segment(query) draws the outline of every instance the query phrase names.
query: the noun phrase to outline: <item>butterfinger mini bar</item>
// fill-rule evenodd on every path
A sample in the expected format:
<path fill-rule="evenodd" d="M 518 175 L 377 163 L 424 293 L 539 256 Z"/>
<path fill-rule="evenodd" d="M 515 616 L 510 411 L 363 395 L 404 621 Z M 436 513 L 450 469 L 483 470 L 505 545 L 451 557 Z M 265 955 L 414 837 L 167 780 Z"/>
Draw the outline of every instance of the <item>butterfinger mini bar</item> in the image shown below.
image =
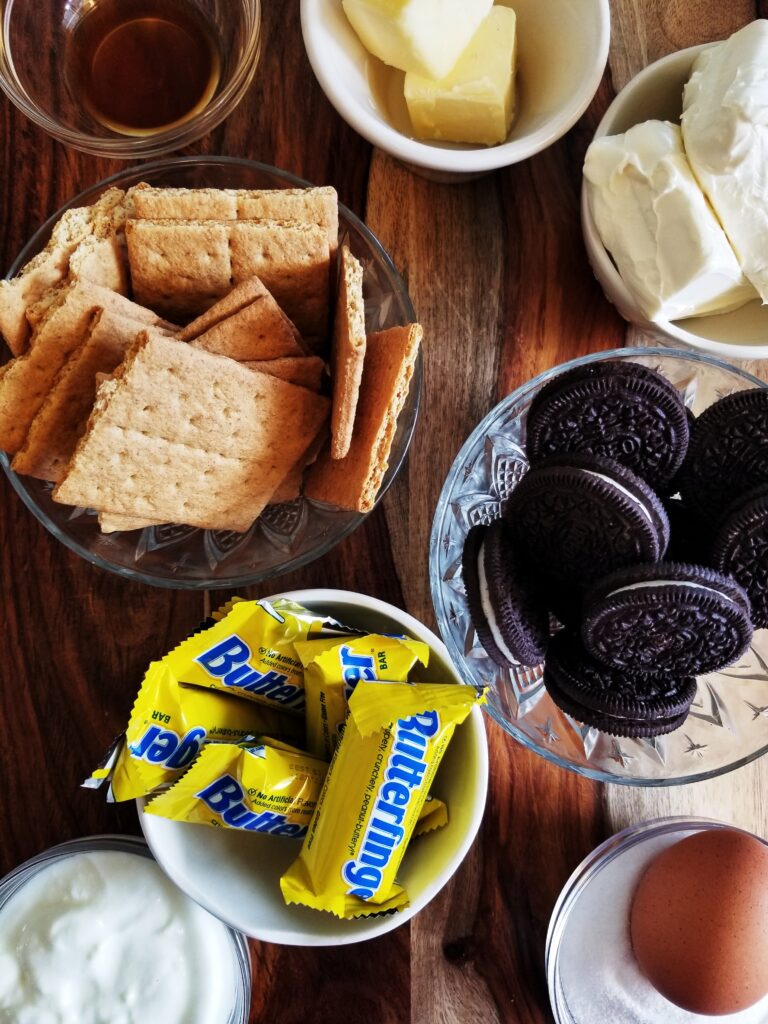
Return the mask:
<path fill-rule="evenodd" d="M 125 736 L 118 741 L 118 748 L 105 764 L 95 771 L 85 785 L 92 789 L 106 780 L 111 780 L 111 799 L 121 801 L 144 796 L 178 779 L 199 753 L 205 743 L 212 740 L 238 742 L 261 734 L 303 743 L 303 725 L 294 717 L 208 690 L 181 686 L 164 662 L 154 662 L 148 669 L 135 702 Z"/>
<path fill-rule="evenodd" d="M 241 745 L 226 743 L 208 743 L 183 777 L 168 790 L 151 800 L 144 808 L 145 812 L 180 821 L 297 838 L 306 834 L 328 768 L 327 764 L 287 745 L 265 742 L 257 745 Z"/>
<path fill-rule="evenodd" d="M 348 701 L 359 680 L 376 681 L 405 682 L 416 661 L 427 667 L 430 649 L 425 643 L 405 637 L 400 638 L 371 634 L 366 636 L 304 641 L 295 645 L 296 652 L 303 664 L 307 722 L 307 748 L 316 755 L 331 760 L 348 713 Z"/>
<path fill-rule="evenodd" d="M 288 601 L 277 602 L 236 600 L 226 607 L 225 615 L 210 629 L 188 639 L 162 660 L 181 683 L 223 691 L 277 709 L 302 715 L 305 701 L 303 667 L 295 652 L 293 643 L 321 633 L 328 620 Z"/>
<path fill-rule="evenodd" d="M 317 807 L 299 857 L 281 878 L 281 887 L 285 901 L 328 911 L 343 919 L 400 909 L 408 904 L 407 894 L 395 879 L 401 861 L 414 830 L 441 759 L 456 725 L 463 721 L 481 698 L 474 688 L 456 684 L 416 684 L 360 682 L 350 700 L 350 714 L 322 790 Z"/>

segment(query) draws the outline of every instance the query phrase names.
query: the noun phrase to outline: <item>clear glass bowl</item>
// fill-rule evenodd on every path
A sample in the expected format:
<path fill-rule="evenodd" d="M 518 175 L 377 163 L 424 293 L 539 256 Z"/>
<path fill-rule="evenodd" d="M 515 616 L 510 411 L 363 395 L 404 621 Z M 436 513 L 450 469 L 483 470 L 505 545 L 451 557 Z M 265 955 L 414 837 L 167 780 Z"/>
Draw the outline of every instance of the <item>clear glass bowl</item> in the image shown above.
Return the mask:
<path fill-rule="evenodd" d="M 552 369 L 530 381 L 499 403 L 471 434 L 458 455 L 444 485 L 434 518 L 430 547 L 430 584 L 439 630 L 459 671 L 467 679 L 490 688 L 487 710 L 493 719 L 520 743 L 558 765 L 597 780 L 641 786 L 682 784 L 722 774 L 756 759 L 768 750 L 768 630 L 756 631 L 751 648 L 736 665 L 699 679 L 697 695 L 685 725 L 667 736 L 641 740 L 618 739 L 576 722 L 558 709 L 543 687 L 543 666 L 500 669 L 485 653 L 473 629 L 461 573 L 461 558 L 465 536 L 473 525 L 495 519 L 528 467 L 525 451 L 527 413 L 534 395 L 552 378 L 571 368 L 606 359 L 636 361 L 660 370 L 683 394 L 686 405 L 697 415 L 723 395 L 746 388 L 767 386 L 763 381 L 714 357 L 660 348 L 645 348 L 593 354 Z"/>
<path fill-rule="evenodd" d="M 209 102 L 189 119 L 151 135 L 140 137 L 119 134 L 97 121 L 74 94 L 65 72 L 64 59 L 74 26 L 95 5 L 92 0 L 0 0 L 0 86 L 12 102 L 28 117 L 60 142 L 88 153 L 122 159 L 151 158 L 181 148 L 209 132 L 234 110 L 250 85 L 259 60 L 261 40 L 261 0 L 184 0 L 188 5 L 200 11 L 217 36 L 221 55 L 221 68 L 218 84 Z M 134 9 L 141 0 L 132 0 Z"/>
<path fill-rule="evenodd" d="M 653 820 L 629 827 L 601 844 L 577 867 L 562 890 L 551 916 L 546 942 L 546 968 L 550 1001 L 555 1024 L 639 1024 L 704 1024 L 715 1020 L 724 1024 L 768 1024 L 768 998 L 739 1013 L 715 1017 L 696 1015 L 675 1006 L 658 993 L 640 972 L 633 955 L 629 933 L 629 915 L 635 887 L 652 860 L 665 849 L 688 836 L 706 830 L 734 827 L 711 819 L 675 817 Z"/>
<path fill-rule="evenodd" d="M 31 878 L 52 864 L 66 858 L 92 852 L 114 851 L 142 856 L 155 861 L 145 841 L 137 837 L 117 835 L 98 835 L 70 841 L 57 845 L 26 861 L 0 880 L 0 922 L 4 904 L 16 894 Z M 226 1024 L 247 1024 L 249 1017 L 251 986 L 251 974 L 250 957 L 247 941 L 243 935 L 222 923 L 231 944 L 235 988 L 232 994 L 232 1009 Z M 140 894 L 133 893 L 132 898 L 138 899 Z"/>
<path fill-rule="evenodd" d="M 298 568 L 321 556 L 361 524 L 364 514 L 328 508 L 302 498 L 268 508 L 245 534 L 168 525 L 125 533 L 101 534 L 94 512 L 55 503 L 50 496 L 53 485 L 13 473 L 8 456 L 0 452 L 0 463 L 18 494 L 47 529 L 72 550 L 95 565 L 142 582 L 165 587 L 202 589 L 246 586 Z M 222 157 L 180 159 L 128 169 L 84 191 L 55 213 L 32 237 L 7 273 L 10 278 L 45 245 L 53 225 L 67 208 L 91 203 L 109 187 L 126 188 L 143 180 L 157 186 L 261 189 L 306 187 L 308 183 L 287 173 L 255 162 Z M 340 238 L 363 263 L 366 324 L 368 333 L 415 321 L 415 315 L 403 281 L 378 240 L 350 210 L 339 205 Z M 395 477 L 406 454 L 416 422 L 422 384 L 422 358 L 419 354 L 406 402 L 399 418 L 388 467 L 379 495 L 379 501 Z"/>

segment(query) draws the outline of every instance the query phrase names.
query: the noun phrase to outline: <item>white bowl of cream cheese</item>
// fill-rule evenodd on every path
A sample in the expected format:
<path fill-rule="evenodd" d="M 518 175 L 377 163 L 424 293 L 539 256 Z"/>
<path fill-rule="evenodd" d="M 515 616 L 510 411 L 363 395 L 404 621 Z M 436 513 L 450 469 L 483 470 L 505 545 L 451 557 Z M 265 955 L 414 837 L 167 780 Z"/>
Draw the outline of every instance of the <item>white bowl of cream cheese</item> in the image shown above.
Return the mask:
<path fill-rule="evenodd" d="M 340 0 L 301 0 L 301 14 L 303 38 L 312 68 L 325 94 L 344 120 L 369 142 L 428 177 L 444 181 L 458 181 L 525 160 L 552 144 L 573 126 L 589 105 L 599 86 L 607 60 L 610 35 L 609 0 L 569 0 L 568 4 L 544 3 L 540 0 L 495 0 L 513 9 L 517 17 L 517 112 L 507 140 L 499 145 L 484 146 L 422 141 L 414 138 L 403 92 L 404 74 L 384 65 L 366 51 L 346 17 Z"/>
<path fill-rule="evenodd" d="M 582 227 L 588 256 L 594 272 L 606 295 L 625 319 L 663 338 L 726 358 L 768 359 L 768 306 L 763 306 L 757 297 L 736 309 L 726 312 L 675 320 L 648 317 L 622 278 L 598 231 L 588 198 L 588 190 L 585 182 L 582 187 L 581 206 Z M 696 57 L 714 44 L 704 44 L 673 53 L 646 67 L 618 94 L 607 110 L 595 133 L 595 139 L 623 133 L 645 121 L 656 120 L 679 124 L 683 103 L 683 89 L 690 77 Z"/>
<path fill-rule="evenodd" d="M 278 880 L 300 853 L 301 840 L 176 821 L 142 813 L 143 801 L 138 801 L 141 826 L 151 850 L 164 870 L 186 894 L 234 929 L 261 941 L 300 946 L 344 945 L 376 937 L 402 925 L 434 898 L 458 869 L 475 838 L 483 816 L 488 783 L 488 757 L 484 718 L 478 706 L 455 731 L 430 791 L 447 804 L 449 823 L 410 842 L 397 877 L 409 896 L 409 905 L 398 913 L 344 921 L 330 914 L 295 905 L 285 905 Z M 361 594 L 336 590 L 312 589 L 277 595 L 332 616 L 347 625 L 371 631 L 409 635 L 430 647 L 429 667 L 419 672 L 419 680 L 462 683 L 440 638 L 411 616 L 390 604 Z"/>
<path fill-rule="evenodd" d="M 18 1024 L 140 1024 L 246 1024 L 250 1001 L 250 964 L 245 941 L 183 894 L 164 874 L 141 839 L 117 836 L 97 836 L 61 844 L 22 864 L 0 882 L 0 1019 Z"/>

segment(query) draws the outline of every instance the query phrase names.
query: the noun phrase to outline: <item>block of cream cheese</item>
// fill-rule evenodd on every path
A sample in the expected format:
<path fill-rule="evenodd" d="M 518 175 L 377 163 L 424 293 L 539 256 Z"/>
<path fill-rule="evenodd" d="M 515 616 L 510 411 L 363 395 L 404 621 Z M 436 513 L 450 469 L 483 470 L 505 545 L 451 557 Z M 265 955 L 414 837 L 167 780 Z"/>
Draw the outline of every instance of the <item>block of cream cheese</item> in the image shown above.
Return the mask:
<path fill-rule="evenodd" d="M 726 236 L 693 175 L 683 149 L 680 128 L 668 122 L 649 121 L 633 127 L 624 134 L 596 139 L 587 151 L 584 169 L 589 204 L 598 232 L 643 314 L 650 320 L 671 320 L 735 309 L 757 296 L 745 279 Z"/>
<path fill-rule="evenodd" d="M 746 277 L 752 282 L 764 302 L 768 302 L 768 20 L 756 20 L 724 42 L 703 52 L 695 61 L 692 75 L 684 90 L 682 125 L 684 143 L 691 166 L 729 237 Z"/>
<path fill-rule="evenodd" d="M 343 8 L 352 26 L 367 50 L 387 64 L 405 71 L 412 71 L 431 78 L 442 78 L 450 72 L 469 43 L 480 24 L 491 9 L 493 0 L 343 0 Z"/>
<path fill-rule="evenodd" d="M 442 79 L 428 78 L 410 71 L 405 77 L 405 96 L 415 136 L 426 139 L 492 145 L 506 141 L 515 110 L 516 18 L 513 9 L 495 6 L 482 23 L 452 71 Z"/>

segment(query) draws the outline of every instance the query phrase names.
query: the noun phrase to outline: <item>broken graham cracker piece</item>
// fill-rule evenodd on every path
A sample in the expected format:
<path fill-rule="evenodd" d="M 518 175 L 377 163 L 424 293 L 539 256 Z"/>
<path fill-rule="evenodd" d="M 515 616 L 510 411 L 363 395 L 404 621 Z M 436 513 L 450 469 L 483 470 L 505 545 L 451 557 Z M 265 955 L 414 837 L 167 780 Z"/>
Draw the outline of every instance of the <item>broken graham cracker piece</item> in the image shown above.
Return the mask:
<path fill-rule="evenodd" d="M 241 361 L 252 360 L 265 360 L 284 356 L 305 355 L 305 349 L 301 342 L 299 332 L 278 306 L 274 299 L 258 278 L 253 277 L 238 285 L 226 296 L 179 333 L 179 340 L 189 342 L 195 346 Z"/>
<path fill-rule="evenodd" d="M 351 442 L 366 349 L 366 342 L 363 288 L 363 267 L 345 244 L 341 251 L 339 273 L 338 296 L 335 316 L 331 356 L 331 371 L 333 383 L 333 396 L 331 430 L 331 458 L 342 459 L 348 453 Z"/>
<path fill-rule="evenodd" d="M 331 253 L 335 254 L 338 236 L 338 201 L 336 191 L 331 186 L 300 189 L 251 190 L 234 190 L 167 188 L 157 188 L 141 183 L 128 191 L 133 216 L 140 219 L 223 220 L 289 220 L 321 227 L 327 236 Z"/>
<path fill-rule="evenodd" d="M 122 202 L 125 194 L 120 188 L 108 189 L 92 206 L 68 209 L 53 227 L 50 238 L 45 248 L 22 268 L 18 275 L 10 281 L 0 281 L 0 330 L 13 354 L 17 356 L 26 350 L 30 334 L 30 327 L 26 317 L 27 308 L 36 302 L 50 289 L 60 284 L 67 278 L 71 256 L 95 232 L 102 238 L 106 231 L 105 225 L 110 222 L 114 211 Z"/>
<path fill-rule="evenodd" d="M 268 375 L 252 371 L 231 360 L 156 334 L 142 333 L 115 374 L 100 386 L 85 435 L 78 445 L 63 480 L 52 494 L 56 501 L 135 518 L 192 525 L 202 528 L 245 532 L 256 519 L 282 480 L 321 430 L 330 409 L 328 400 Z"/>
<path fill-rule="evenodd" d="M 326 233 L 316 226 L 280 221 L 218 221 L 134 220 L 125 224 L 132 284 L 136 300 L 173 319 L 184 320 L 199 316 L 231 291 L 232 287 L 256 275 L 309 344 L 317 348 L 326 338 L 328 313 L 330 253 Z"/>
<path fill-rule="evenodd" d="M 165 524 L 152 520 L 142 519 L 134 517 L 106 512 L 98 512 L 98 518 L 99 526 L 102 533 L 128 532 Z"/>
<path fill-rule="evenodd" d="M 146 326 L 139 321 L 100 308 L 94 315 L 84 340 L 64 364 L 31 424 L 25 442 L 12 461 L 12 468 L 15 472 L 50 481 L 59 482 L 85 428 L 95 401 L 98 378 L 115 370 L 138 335 Z"/>
<path fill-rule="evenodd" d="M 167 332 L 168 325 L 153 313 L 120 295 L 87 282 L 76 282 L 61 291 L 55 302 L 50 305 L 31 340 L 29 351 L 9 363 L 0 377 L 0 449 L 14 454 L 22 447 L 32 422 L 65 362 L 84 340 L 96 309 L 103 308 L 144 325 L 149 324 Z"/>
<path fill-rule="evenodd" d="M 241 364 L 250 369 L 266 373 L 317 393 L 321 390 L 323 376 L 325 371 L 325 363 L 321 358 L 314 356 L 300 356 L 296 357 L 286 357 L 256 361 L 246 361 Z"/>
<path fill-rule="evenodd" d="M 397 327 L 369 336 L 368 340 L 355 427 L 349 452 L 344 459 L 334 460 L 327 445 L 309 472 L 305 487 L 305 497 L 342 508 L 368 512 L 373 507 L 386 470 L 399 415 L 406 400 L 423 330 L 417 323 L 404 327 Z"/>

